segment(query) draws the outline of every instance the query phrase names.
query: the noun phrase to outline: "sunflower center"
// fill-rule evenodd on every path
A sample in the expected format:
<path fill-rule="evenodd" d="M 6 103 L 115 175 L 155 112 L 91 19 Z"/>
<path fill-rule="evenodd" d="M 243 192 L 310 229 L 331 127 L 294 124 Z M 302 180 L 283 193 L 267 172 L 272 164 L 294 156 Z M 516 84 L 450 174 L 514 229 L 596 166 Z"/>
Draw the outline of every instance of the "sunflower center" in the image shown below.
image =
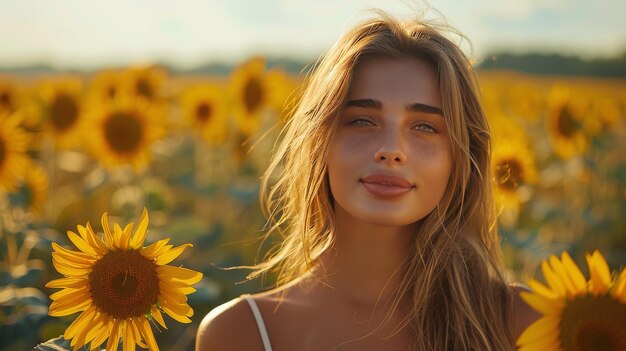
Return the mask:
<path fill-rule="evenodd" d="M 11 96 L 10 96 L 9 92 L 5 91 L 0 93 L 0 106 L 7 109 L 10 109 L 12 106 Z"/>
<path fill-rule="evenodd" d="M 75 123 L 78 117 L 79 109 L 76 100 L 71 96 L 64 93 L 59 93 L 52 103 L 50 111 L 52 126 L 58 131 L 62 132 L 72 127 Z"/>
<path fill-rule="evenodd" d="M 560 134 L 566 137 L 571 137 L 578 129 L 578 124 L 574 118 L 570 107 L 566 105 L 560 109 L 558 119 L 558 127 Z"/>
<path fill-rule="evenodd" d="M 154 92 L 152 87 L 149 82 L 145 79 L 138 79 L 136 83 L 136 89 L 138 94 L 143 97 L 148 99 L 152 99 L 154 95 Z"/>
<path fill-rule="evenodd" d="M 197 106 L 196 111 L 196 116 L 199 121 L 203 123 L 205 123 L 210 119 L 212 110 L 212 106 L 206 103 L 202 103 Z"/>
<path fill-rule="evenodd" d="M 263 94 L 264 92 L 262 88 L 261 84 L 258 79 L 252 79 L 248 80 L 244 88 L 244 103 L 245 107 L 250 114 L 260 107 L 261 104 L 264 97 Z"/>
<path fill-rule="evenodd" d="M 560 337 L 564 350 L 597 351 L 611 351 L 626 350 L 626 306 L 609 296 L 596 297 L 589 295 L 575 298 L 564 308 L 560 326 Z"/>
<path fill-rule="evenodd" d="M 134 151 L 139 145 L 142 139 L 142 126 L 136 117 L 130 113 L 122 112 L 118 112 L 111 115 L 106 122 L 104 130 L 106 140 L 114 151 L 120 153 L 128 153 Z"/>
<path fill-rule="evenodd" d="M 111 99 L 112 99 L 115 97 L 117 89 L 115 85 L 110 85 L 106 90 L 107 97 Z"/>
<path fill-rule="evenodd" d="M 159 280 L 156 270 L 156 265 L 150 260 L 141 255 L 137 250 L 132 251 L 114 251 L 110 252 L 97 261 L 89 275 L 90 292 L 95 305 L 102 311 L 116 318 L 125 318 L 143 316 L 157 300 L 159 293 Z"/>
<path fill-rule="evenodd" d="M 514 159 L 505 159 L 498 163 L 495 170 L 495 174 L 497 183 L 501 188 L 512 191 L 518 187 L 520 181 L 523 180 L 523 175 L 522 168 L 518 160 Z"/>

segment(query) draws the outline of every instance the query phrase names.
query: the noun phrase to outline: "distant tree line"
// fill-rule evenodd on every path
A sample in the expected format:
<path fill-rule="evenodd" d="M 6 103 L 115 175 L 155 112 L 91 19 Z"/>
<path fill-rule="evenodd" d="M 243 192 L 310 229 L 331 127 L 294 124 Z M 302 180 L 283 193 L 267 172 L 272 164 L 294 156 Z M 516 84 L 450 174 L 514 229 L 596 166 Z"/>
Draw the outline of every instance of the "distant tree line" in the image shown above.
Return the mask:
<path fill-rule="evenodd" d="M 626 49 L 620 56 L 608 58 L 584 59 L 577 56 L 568 56 L 560 54 L 538 53 L 527 53 L 519 54 L 503 52 L 489 55 L 477 65 L 477 69 L 482 70 L 513 70 L 532 74 L 551 75 L 584 76 L 626 78 Z M 155 62 L 174 74 L 189 74 L 228 75 L 238 62 L 210 62 L 191 68 L 181 68 L 165 63 Z M 68 73 L 89 73 L 91 72 L 72 69 L 60 69 L 47 64 L 35 64 L 22 66 L 0 67 L 0 73 L 23 74 L 41 74 L 61 72 Z M 289 58 L 266 57 L 268 67 L 279 67 L 292 74 L 301 74 L 306 73 L 314 67 L 313 60 L 309 61 Z"/>
<path fill-rule="evenodd" d="M 566 56 L 559 54 L 533 53 L 518 54 L 506 53 L 502 53 L 490 55 L 481 62 L 478 66 L 478 70 L 514 70 L 533 74 L 552 75 L 566 75 L 608 77 L 617 77 L 622 78 L 626 77 L 626 50 L 620 56 L 609 58 L 601 58 L 586 60 L 576 56 Z"/>

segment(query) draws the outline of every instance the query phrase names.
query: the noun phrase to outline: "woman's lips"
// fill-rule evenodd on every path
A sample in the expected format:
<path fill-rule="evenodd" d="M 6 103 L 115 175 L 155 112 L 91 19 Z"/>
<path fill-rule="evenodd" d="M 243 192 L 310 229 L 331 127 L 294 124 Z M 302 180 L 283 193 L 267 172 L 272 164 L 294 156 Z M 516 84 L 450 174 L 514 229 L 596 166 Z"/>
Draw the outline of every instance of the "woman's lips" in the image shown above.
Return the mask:
<path fill-rule="evenodd" d="M 362 181 L 361 180 L 361 184 L 371 193 L 377 196 L 384 197 L 394 197 L 402 195 L 412 190 L 414 187 L 407 187 L 389 184 L 374 183 L 370 183 Z"/>
<path fill-rule="evenodd" d="M 361 184 L 372 194 L 379 197 L 394 197 L 402 195 L 412 190 L 414 186 L 411 182 L 404 178 L 396 175 L 384 174 L 373 174 L 360 179 Z"/>

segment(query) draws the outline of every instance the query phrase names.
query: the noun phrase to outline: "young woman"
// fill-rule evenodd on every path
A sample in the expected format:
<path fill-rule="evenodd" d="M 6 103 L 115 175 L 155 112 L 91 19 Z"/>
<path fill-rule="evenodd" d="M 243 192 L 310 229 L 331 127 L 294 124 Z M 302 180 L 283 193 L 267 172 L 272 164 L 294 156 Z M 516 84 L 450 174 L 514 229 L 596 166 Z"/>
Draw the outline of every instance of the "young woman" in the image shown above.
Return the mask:
<path fill-rule="evenodd" d="M 284 240 L 266 261 L 254 266 L 250 278 L 269 271 L 279 272 L 276 289 L 255 295 L 244 295 L 214 309 L 203 319 L 197 334 L 196 350 L 513 350 L 516 337 L 539 316 L 517 296 L 519 288 L 508 283 L 504 276 L 492 198 L 490 166 L 490 134 L 472 65 L 457 45 L 444 35 L 447 29 L 417 19 L 404 23 L 381 12 L 352 29 L 322 58 L 308 81 L 306 92 L 288 122 L 278 148 L 261 184 L 266 213 L 272 224 L 268 235 L 276 230 Z"/>

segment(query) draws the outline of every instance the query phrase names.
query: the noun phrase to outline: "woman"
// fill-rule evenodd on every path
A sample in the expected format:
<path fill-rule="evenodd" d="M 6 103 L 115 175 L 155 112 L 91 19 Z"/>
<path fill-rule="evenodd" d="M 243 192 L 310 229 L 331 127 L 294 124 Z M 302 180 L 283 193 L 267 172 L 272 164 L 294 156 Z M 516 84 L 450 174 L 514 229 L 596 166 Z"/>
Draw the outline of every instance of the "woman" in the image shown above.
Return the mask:
<path fill-rule="evenodd" d="M 250 279 L 268 271 L 279 271 L 277 288 L 263 293 L 239 297 L 212 310 L 199 326 L 196 347 L 203 350 L 513 350 L 516 337 L 539 316 L 517 296 L 519 289 L 505 281 L 493 207 L 490 168 L 490 136 L 473 68 L 461 49 L 443 34 L 446 29 L 418 20 L 403 23 L 379 11 L 376 17 L 354 27 L 321 59 L 308 83 L 303 97 L 286 126 L 281 142 L 262 181 L 262 194 L 271 226 L 268 235 L 276 230 L 283 238 L 281 245 L 266 261 L 254 266 Z"/>

